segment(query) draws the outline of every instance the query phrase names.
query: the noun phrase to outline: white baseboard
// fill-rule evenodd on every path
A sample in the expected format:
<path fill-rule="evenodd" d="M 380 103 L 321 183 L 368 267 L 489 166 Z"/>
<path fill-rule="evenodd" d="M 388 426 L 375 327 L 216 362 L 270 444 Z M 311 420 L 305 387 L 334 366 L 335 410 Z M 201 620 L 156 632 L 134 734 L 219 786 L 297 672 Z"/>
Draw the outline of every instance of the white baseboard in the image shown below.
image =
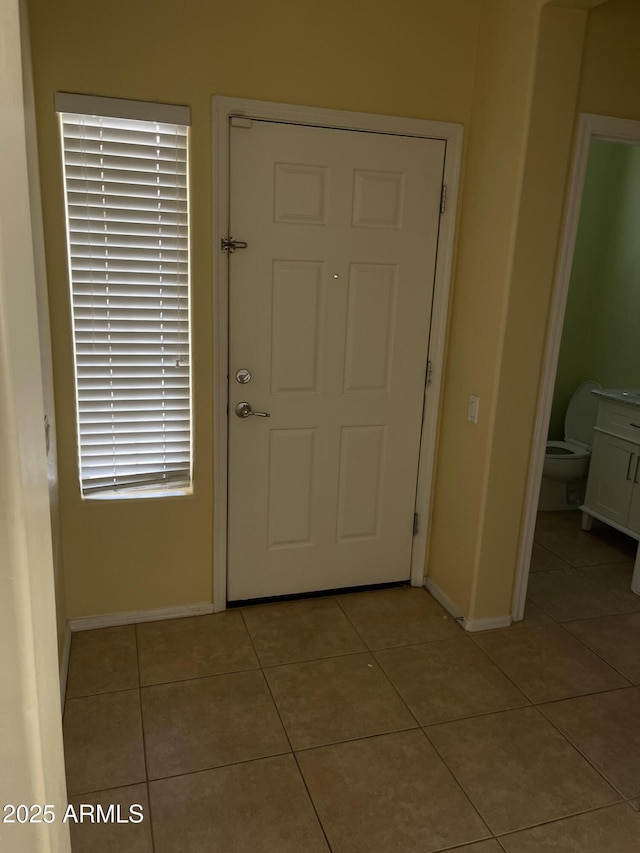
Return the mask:
<path fill-rule="evenodd" d="M 457 606 L 449 596 L 434 582 L 430 578 L 426 577 L 424 579 L 424 586 L 427 590 L 452 616 L 455 619 L 463 624 L 464 617 Z"/>
<path fill-rule="evenodd" d="M 60 689 L 62 710 L 64 710 L 69 664 L 71 644 L 71 630 L 69 622 L 67 621 L 66 625 L 64 642 L 62 652 L 62 658 L 60 662 L 60 671 L 59 675 L 60 679 Z"/>
<path fill-rule="evenodd" d="M 161 609 L 124 612 L 77 618 L 69 620 L 70 631 L 73 632 L 125 625 L 141 622 L 154 621 L 212 614 L 214 610 L 213 604 L 209 602 Z"/>
<path fill-rule="evenodd" d="M 503 616 L 473 620 L 461 614 L 459 609 L 450 597 L 435 583 L 429 578 L 425 576 L 424 585 L 427 590 L 455 619 L 459 621 L 466 631 L 471 632 L 476 632 L 508 628 L 512 623 L 512 618 L 510 613 Z"/>
<path fill-rule="evenodd" d="M 512 617 L 510 613 L 503 616 L 472 620 L 465 617 L 464 627 L 467 632 L 478 632 L 501 629 L 510 627 L 512 623 Z"/>

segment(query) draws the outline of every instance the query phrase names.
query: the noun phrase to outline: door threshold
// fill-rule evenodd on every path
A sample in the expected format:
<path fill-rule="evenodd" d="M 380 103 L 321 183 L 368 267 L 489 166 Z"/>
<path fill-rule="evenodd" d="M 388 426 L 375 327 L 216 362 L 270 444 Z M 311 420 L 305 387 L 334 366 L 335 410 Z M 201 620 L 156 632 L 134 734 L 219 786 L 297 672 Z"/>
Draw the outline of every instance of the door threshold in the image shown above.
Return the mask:
<path fill-rule="evenodd" d="M 242 607 L 305 599 L 309 599 L 360 592 L 380 590 L 393 588 L 410 587 L 410 582 L 408 578 L 407 580 L 377 584 L 369 585 L 363 585 L 283 595 L 231 601 L 227 602 L 227 609 Z"/>

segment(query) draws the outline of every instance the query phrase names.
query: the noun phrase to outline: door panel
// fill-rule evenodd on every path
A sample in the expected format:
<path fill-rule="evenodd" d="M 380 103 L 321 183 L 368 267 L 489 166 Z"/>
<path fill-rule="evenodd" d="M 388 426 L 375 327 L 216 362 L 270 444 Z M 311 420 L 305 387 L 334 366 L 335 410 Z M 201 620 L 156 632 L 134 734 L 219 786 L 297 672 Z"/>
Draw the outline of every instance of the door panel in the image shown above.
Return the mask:
<path fill-rule="evenodd" d="M 596 431 L 594 438 L 585 505 L 623 526 L 626 527 L 633 486 L 633 464 L 635 460 L 636 446 L 619 438 Z"/>
<path fill-rule="evenodd" d="M 351 264 L 349 268 L 344 393 L 369 390 L 388 391 L 393 346 L 393 335 L 395 323 L 398 266 L 394 264 Z"/>
<path fill-rule="evenodd" d="M 339 484 L 337 522 L 337 540 L 374 538 L 380 535 L 380 517 L 385 470 L 386 426 L 356 426 L 342 428 L 341 433 Z"/>
<path fill-rule="evenodd" d="M 230 234 L 249 245 L 230 256 L 229 519 L 228 598 L 235 600 L 409 579 L 414 507 L 445 144 L 441 141 L 253 120 L 250 127 L 231 127 Z M 233 408 L 243 400 L 271 417 L 238 419 Z M 234 376 L 240 368 L 250 369 L 253 379 L 244 386 Z"/>

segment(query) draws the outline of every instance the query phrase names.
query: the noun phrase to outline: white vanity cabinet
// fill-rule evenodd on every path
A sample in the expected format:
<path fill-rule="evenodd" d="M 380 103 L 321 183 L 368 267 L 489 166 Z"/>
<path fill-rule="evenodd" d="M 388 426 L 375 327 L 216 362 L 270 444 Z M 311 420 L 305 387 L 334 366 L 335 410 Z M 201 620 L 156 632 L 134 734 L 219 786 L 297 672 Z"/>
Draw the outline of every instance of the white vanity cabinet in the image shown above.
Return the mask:
<path fill-rule="evenodd" d="M 640 459 L 640 442 L 636 444 L 609 434 L 595 432 L 584 510 L 591 515 L 613 524 L 631 535 L 640 534 L 640 485 L 638 481 L 638 463 Z"/>
<path fill-rule="evenodd" d="M 584 505 L 579 508 L 583 511 L 583 529 L 588 530 L 591 526 L 592 518 L 596 518 L 640 541 L 640 392 L 602 390 L 595 393 L 600 398 L 594 435 L 587 487 Z M 637 557 L 631 589 L 640 594 L 640 557 Z"/>

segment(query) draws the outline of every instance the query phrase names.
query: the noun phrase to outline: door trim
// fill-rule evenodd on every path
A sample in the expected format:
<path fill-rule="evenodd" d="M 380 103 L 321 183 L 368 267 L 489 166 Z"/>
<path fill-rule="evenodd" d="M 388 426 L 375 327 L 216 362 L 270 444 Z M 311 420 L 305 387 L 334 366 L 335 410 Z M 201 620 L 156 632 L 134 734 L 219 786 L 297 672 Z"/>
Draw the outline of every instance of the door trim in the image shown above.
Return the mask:
<path fill-rule="evenodd" d="M 438 421 L 453 253 L 463 134 L 462 124 L 326 109 L 214 95 L 212 108 L 213 174 L 213 303 L 214 360 L 213 411 L 214 435 L 213 459 L 214 469 L 213 530 L 213 605 L 216 612 L 226 609 L 227 577 L 228 421 L 227 409 L 228 343 L 228 255 L 220 251 L 221 237 L 228 236 L 229 188 L 229 143 L 228 120 L 231 115 L 305 125 L 439 139 L 446 142 L 444 173 L 444 182 L 447 186 L 447 206 L 440 219 L 428 355 L 431 366 L 431 380 L 425 392 L 416 499 L 416 509 L 420 518 L 419 530 L 413 541 L 410 578 L 412 586 L 423 586 Z M 230 235 L 240 239 L 243 235 Z"/>
<path fill-rule="evenodd" d="M 640 145 L 640 121 L 584 113 L 579 116 L 570 182 L 568 189 L 564 223 L 552 297 L 548 317 L 548 326 L 534 431 L 531 447 L 523 520 L 518 551 L 512 605 L 513 621 L 523 620 L 545 451 L 553 397 L 567 300 L 590 146 L 592 141 L 605 141 Z"/>

